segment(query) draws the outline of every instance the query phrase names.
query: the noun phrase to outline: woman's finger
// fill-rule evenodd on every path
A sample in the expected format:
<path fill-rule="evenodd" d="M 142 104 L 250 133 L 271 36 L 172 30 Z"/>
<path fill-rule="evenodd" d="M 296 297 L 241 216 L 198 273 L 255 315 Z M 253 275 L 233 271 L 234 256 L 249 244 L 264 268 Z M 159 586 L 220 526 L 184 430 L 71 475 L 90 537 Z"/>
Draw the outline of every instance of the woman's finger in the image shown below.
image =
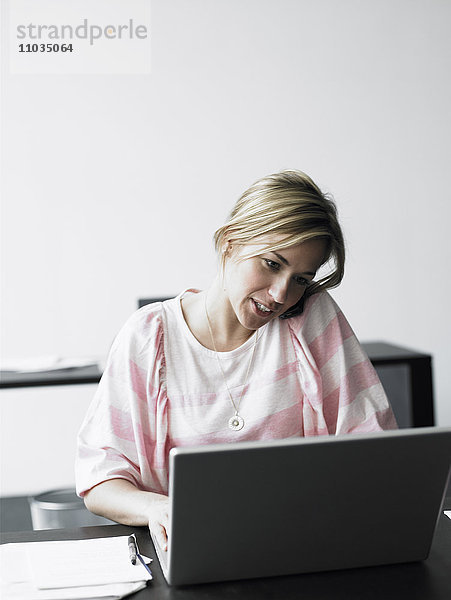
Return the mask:
<path fill-rule="evenodd" d="M 149 528 L 155 537 L 158 544 L 165 551 L 167 551 L 167 545 L 168 537 L 167 533 L 168 525 L 168 517 L 167 502 L 155 504 L 153 507 L 152 513 L 149 519 Z"/>

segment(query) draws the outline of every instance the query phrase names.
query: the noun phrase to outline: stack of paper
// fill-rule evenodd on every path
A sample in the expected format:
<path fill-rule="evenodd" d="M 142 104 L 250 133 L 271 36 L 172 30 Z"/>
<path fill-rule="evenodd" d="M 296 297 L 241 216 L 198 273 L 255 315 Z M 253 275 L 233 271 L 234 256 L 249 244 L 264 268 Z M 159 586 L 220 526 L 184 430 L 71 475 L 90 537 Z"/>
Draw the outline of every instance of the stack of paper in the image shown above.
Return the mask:
<path fill-rule="evenodd" d="M 99 366 L 99 359 L 87 358 L 65 358 L 54 355 L 49 356 L 43 356 L 12 360 L 2 360 L 0 365 L 2 371 L 7 371 L 21 373 L 33 373 L 63 370 L 68 369 L 72 369 L 91 366 Z"/>
<path fill-rule="evenodd" d="M 128 536 L 81 540 L 36 542 L 7 544 L 0 547 L 1 581 L 1 598 L 7 600 L 70 600 L 94 598 L 120 599 L 145 587 L 152 576 L 138 560 L 134 566 L 130 561 L 128 549 Z M 143 557 L 147 564 L 151 559 Z"/>

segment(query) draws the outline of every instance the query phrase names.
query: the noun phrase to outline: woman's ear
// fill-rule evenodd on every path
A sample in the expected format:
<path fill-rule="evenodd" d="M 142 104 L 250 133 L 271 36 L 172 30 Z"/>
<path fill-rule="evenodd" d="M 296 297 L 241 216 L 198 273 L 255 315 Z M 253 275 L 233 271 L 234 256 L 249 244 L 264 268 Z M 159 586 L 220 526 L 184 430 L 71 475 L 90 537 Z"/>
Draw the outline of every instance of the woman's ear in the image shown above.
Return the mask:
<path fill-rule="evenodd" d="M 224 258 L 227 258 L 231 256 L 233 250 L 233 246 L 230 240 L 226 240 L 228 241 L 225 241 L 222 247 L 222 254 Z"/>

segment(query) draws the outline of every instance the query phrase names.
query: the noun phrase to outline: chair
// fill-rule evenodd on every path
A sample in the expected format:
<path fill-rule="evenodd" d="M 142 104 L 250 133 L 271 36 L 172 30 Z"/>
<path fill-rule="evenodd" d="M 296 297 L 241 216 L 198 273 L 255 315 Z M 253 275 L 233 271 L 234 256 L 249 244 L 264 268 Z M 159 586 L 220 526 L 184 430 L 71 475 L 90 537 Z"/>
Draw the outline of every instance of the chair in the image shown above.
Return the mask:
<path fill-rule="evenodd" d="M 141 308 L 146 305 L 149 304 L 156 302 L 162 302 L 171 298 L 173 297 L 171 296 L 167 297 L 158 297 L 142 298 L 138 299 L 138 308 Z"/>

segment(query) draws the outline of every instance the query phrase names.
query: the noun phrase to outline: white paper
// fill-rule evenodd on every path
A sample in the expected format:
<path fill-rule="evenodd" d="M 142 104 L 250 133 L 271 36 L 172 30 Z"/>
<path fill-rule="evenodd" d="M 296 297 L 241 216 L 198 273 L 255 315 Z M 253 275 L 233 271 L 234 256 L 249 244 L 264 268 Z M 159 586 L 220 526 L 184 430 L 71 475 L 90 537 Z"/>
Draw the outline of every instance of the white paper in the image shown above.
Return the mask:
<path fill-rule="evenodd" d="M 451 519 L 451 511 L 444 511 L 444 513 L 447 517 Z"/>
<path fill-rule="evenodd" d="M 50 541 L 31 545 L 28 550 L 32 572 L 36 586 L 41 589 L 93 585 L 99 585 L 107 583 L 118 583 L 139 581 L 151 578 L 139 561 L 133 566 L 129 558 L 128 541 L 128 536 L 114 537 L 82 540 Z"/>
<path fill-rule="evenodd" d="M 51 356 L 44 356 L 5 361 L 0 362 L 2 371 L 25 372 L 42 372 L 90 366 L 94 365 L 98 366 L 98 359 L 88 358 L 65 358 L 53 355 Z"/>
<path fill-rule="evenodd" d="M 115 584 L 109 584 L 98 586 L 93 586 L 39 590 L 30 582 L 19 583 L 2 585 L 0 593 L 1 600 L 87 600 L 97 598 L 104 600 L 118 600 L 138 591 L 146 587 L 147 582 L 141 580 L 140 582 Z"/>
<path fill-rule="evenodd" d="M 139 561 L 134 565 L 131 564 L 128 549 L 128 536 L 80 540 L 34 542 L 0 545 L 1 583 L 1 598 L 15 600 L 69 600 L 95 598 L 122 598 L 144 587 L 151 576 Z M 152 562 L 147 557 L 143 557 L 146 563 Z"/>

